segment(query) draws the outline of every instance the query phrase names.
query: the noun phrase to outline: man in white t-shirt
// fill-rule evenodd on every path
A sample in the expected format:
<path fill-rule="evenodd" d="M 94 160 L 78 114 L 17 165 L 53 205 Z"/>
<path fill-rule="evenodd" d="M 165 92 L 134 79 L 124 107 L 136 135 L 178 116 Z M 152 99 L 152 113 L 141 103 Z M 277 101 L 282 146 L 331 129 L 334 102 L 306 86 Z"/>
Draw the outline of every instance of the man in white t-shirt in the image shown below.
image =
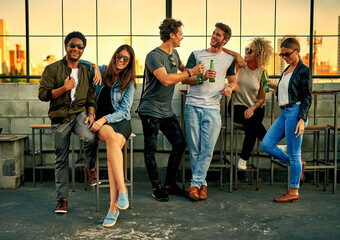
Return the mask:
<path fill-rule="evenodd" d="M 181 83 L 190 85 L 186 99 L 184 119 L 185 119 L 187 137 L 191 163 L 192 177 L 190 187 L 188 191 L 190 199 L 194 201 L 205 200 L 207 195 L 207 187 L 206 176 L 212 157 L 215 145 L 219 135 L 221 125 L 220 102 L 222 95 L 230 96 L 236 87 L 235 72 L 235 62 L 233 56 L 225 52 L 224 46 L 229 40 L 231 36 L 231 31 L 230 27 L 222 23 L 216 23 L 214 31 L 211 38 L 210 48 L 202 50 L 198 50 L 191 53 L 187 63 L 186 68 L 192 68 L 200 62 L 204 64 L 206 71 L 203 78 L 203 84 L 197 84 L 197 76 L 190 77 Z M 211 59 L 214 65 L 214 70 L 209 68 Z M 215 80 L 214 82 L 206 81 L 210 78 Z M 224 83 L 227 76 L 228 84 Z"/>

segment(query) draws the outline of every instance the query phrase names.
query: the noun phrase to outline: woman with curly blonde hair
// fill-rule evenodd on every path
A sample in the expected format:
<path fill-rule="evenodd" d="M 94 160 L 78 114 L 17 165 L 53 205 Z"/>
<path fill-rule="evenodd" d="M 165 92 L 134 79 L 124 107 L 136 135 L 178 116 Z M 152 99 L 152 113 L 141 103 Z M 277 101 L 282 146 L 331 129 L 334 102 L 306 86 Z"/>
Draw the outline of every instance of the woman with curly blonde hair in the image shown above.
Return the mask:
<path fill-rule="evenodd" d="M 268 76 L 267 70 L 265 70 L 269 63 L 273 50 L 269 41 L 261 37 L 255 37 L 245 49 L 245 57 L 244 59 L 246 63 L 245 67 L 238 69 L 237 74 L 238 87 L 233 96 L 234 100 L 234 122 L 238 123 L 243 125 L 245 136 L 243 143 L 242 150 L 238 164 L 238 169 L 245 170 L 247 167 L 246 163 L 249 158 L 257 137 L 261 142 L 266 133 L 266 130 L 262 123 L 265 111 L 264 105 L 265 101 L 265 94 L 263 90 L 262 79 L 262 74 L 264 70 Z"/>

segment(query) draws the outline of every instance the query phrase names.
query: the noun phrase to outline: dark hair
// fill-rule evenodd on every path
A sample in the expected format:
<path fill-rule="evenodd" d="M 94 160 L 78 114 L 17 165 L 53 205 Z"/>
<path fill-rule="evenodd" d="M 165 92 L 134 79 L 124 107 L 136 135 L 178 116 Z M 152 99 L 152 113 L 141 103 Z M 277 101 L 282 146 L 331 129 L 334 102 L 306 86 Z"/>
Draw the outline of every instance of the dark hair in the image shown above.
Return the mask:
<path fill-rule="evenodd" d="M 160 37 L 163 42 L 165 42 L 170 39 L 170 33 L 172 33 L 177 34 L 178 30 L 178 28 L 182 26 L 183 24 L 180 20 L 176 20 L 171 18 L 167 18 L 163 20 L 163 21 L 159 27 L 160 31 Z"/>
<path fill-rule="evenodd" d="M 103 81 L 105 85 L 111 88 L 114 83 L 116 82 L 118 77 L 119 77 L 120 81 L 120 90 L 124 90 L 129 87 L 130 84 L 133 80 L 135 89 L 136 87 L 136 81 L 135 83 L 136 73 L 135 54 L 133 48 L 130 46 L 125 44 L 125 45 L 120 46 L 115 52 L 112 57 L 107 67 L 103 73 Z M 118 70 L 116 66 L 116 56 L 121 50 L 126 50 L 129 54 L 130 55 L 130 59 L 128 64 L 118 75 Z"/>
<path fill-rule="evenodd" d="M 292 37 L 290 37 L 286 38 L 281 44 L 280 46 L 282 49 L 282 47 L 294 50 L 300 50 L 300 45 L 297 39 Z M 300 60 L 301 58 L 301 57 L 299 53 L 298 56 Z"/>
<path fill-rule="evenodd" d="M 215 28 L 216 27 L 220 29 L 224 32 L 224 39 L 230 39 L 232 34 L 231 28 L 227 25 L 223 23 L 218 22 L 218 23 L 215 24 Z"/>
<path fill-rule="evenodd" d="M 74 31 L 70 33 L 65 37 L 64 43 L 66 47 L 67 46 L 70 40 L 70 39 L 75 38 L 80 38 L 78 39 L 82 40 L 84 47 L 86 47 L 86 39 L 84 35 L 80 32 L 76 31 Z"/>

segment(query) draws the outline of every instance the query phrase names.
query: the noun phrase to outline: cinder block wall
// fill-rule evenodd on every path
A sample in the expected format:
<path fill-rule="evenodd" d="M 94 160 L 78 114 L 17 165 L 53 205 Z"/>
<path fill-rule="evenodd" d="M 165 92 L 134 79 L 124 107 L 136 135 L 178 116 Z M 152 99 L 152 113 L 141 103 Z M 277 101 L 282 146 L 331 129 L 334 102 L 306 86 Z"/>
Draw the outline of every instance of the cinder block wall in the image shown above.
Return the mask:
<path fill-rule="evenodd" d="M 2 134 L 13 134 L 28 135 L 26 147 L 26 153 L 32 150 L 32 133 L 29 125 L 35 124 L 50 123 L 48 116 L 49 103 L 40 101 L 37 97 L 38 95 L 38 84 L 34 83 L 22 84 L 18 83 L 0 84 L 0 113 L 4 116 L 0 120 L 0 127 L 4 129 Z M 134 141 L 134 149 L 138 150 L 135 154 L 135 168 L 145 168 L 142 150 L 143 150 L 143 135 L 142 126 L 139 118 L 135 111 L 138 105 L 142 86 L 139 84 L 134 97 L 134 101 L 131 112 L 132 116 L 132 127 L 133 131 L 137 136 Z M 318 109 L 317 118 L 318 124 L 333 124 L 334 110 L 334 96 L 318 96 Z M 45 163 L 54 163 L 52 135 L 50 130 L 44 130 L 43 139 L 43 149 L 50 152 L 44 155 L 44 159 Z M 182 97 L 179 91 L 181 89 L 186 89 L 185 85 L 177 84 L 173 100 L 173 108 L 180 122 L 182 117 L 181 109 Z M 302 159 L 312 159 L 312 154 L 313 134 L 308 132 L 304 135 Z M 333 83 L 319 84 L 313 84 L 313 90 L 323 90 L 340 89 L 340 83 Z M 270 125 L 271 101 L 271 94 L 267 94 L 266 107 L 266 111 L 264 125 L 268 129 Z M 171 149 L 171 146 L 161 132 L 158 141 L 158 150 L 167 151 Z M 168 154 L 162 153 L 157 153 L 157 162 L 159 167 L 165 167 L 167 162 Z M 30 154 L 25 154 L 25 167 L 32 167 L 32 158 Z M 314 109 L 314 105 L 312 105 L 309 115 L 309 123 L 313 125 Z M 275 96 L 274 107 L 274 116 L 277 117 L 280 113 Z M 221 106 L 221 111 L 223 118 L 223 124 L 225 121 L 225 103 L 223 99 Z M 269 161 L 261 161 L 261 167 L 269 168 Z M 228 133 L 227 140 L 227 151 L 229 151 L 230 138 Z M 240 136 L 238 145 L 240 150 L 243 137 Z M 36 138 L 36 149 L 39 148 L 38 138 Z M 321 136 L 321 148 L 323 148 L 323 136 Z M 215 149 L 219 151 L 219 139 Z M 77 149 L 79 149 L 79 144 L 75 144 Z M 230 133 L 229 127 L 227 132 Z"/>

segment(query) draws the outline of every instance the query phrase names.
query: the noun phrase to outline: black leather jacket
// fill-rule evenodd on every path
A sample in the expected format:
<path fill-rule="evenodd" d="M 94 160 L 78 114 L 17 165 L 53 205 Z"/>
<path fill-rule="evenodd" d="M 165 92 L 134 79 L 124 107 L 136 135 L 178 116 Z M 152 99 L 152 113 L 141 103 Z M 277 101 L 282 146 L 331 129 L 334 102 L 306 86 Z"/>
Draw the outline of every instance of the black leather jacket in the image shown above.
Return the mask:
<path fill-rule="evenodd" d="M 300 109 L 298 116 L 299 119 L 303 119 L 305 121 L 307 120 L 308 114 L 309 109 L 311 105 L 311 79 L 309 73 L 309 68 L 305 65 L 303 63 L 301 59 L 293 72 L 289 83 L 288 88 L 289 104 L 298 102 L 300 101 L 301 102 Z M 289 65 L 283 72 L 280 77 L 280 79 L 278 85 L 279 85 L 281 80 L 284 73 L 287 69 L 288 69 Z M 278 90 L 277 92 L 277 97 L 278 95 Z"/>

